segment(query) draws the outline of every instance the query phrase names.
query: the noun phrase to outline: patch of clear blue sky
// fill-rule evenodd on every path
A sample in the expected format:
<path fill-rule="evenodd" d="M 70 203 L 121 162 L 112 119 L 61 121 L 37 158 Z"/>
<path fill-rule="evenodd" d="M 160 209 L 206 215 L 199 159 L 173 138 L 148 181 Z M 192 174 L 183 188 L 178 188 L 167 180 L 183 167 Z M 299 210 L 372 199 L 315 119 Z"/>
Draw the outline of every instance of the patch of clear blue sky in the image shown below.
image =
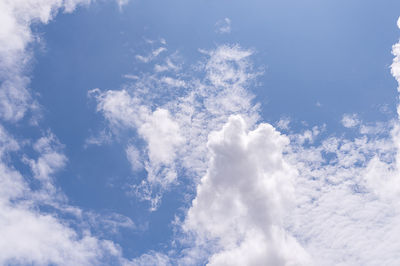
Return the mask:
<path fill-rule="evenodd" d="M 265 67 L 265 74 L 259 77 L 259 86 L 252 88 L 262 106 L 263 121 L 275 122 L 285 115 L 294 121 L 295 130 L 301 129 L 300 122 L 305 121 L 310 125 L 320 125 L 327 122 L 328 134 L 344 131 L 339 122 L 343 113 L 356 112 L 366 121 L 387 120 L 394 117 L 396 99 L 395 82 L 390 73 L 389 67 L 392 61 L 391 46 L 397 41 L 399 34 L 396 24 L 400 9 L 399 0 L 376 1 L 354 0 L 325 1 L 315 0 L 244 1 L 226 0 L 189 1 L 185 0 L 134 0 L 120 11 L 113 2 L 100 1 L 87 8 L 80 8 L 72 14 L 59 14 L 53 23 L 34 29 L 42 34 L 45 41 L 45 50 L 36 52 L 36 60 L 32 74 L 32 88 L 40 94 L 39 100 L 44 109 L 43 128 L 50 128 L 65 146 L 65 151 L 69 161 L 66 170 L 60 173 L 57 180 L 73 204 L 100 212 L 113 211 L 129 216 L 140 225 L 148 223 L 148 230 L 141 232 L 125 232 L 112 238 L 123 246 L 125 254 L 132 257 L 152 249 L 162 250 L 167 248 L 172 233 L 170 223 L 183 201 L 176 193 L 166 194 L 159 210 L 149 214 L 147 205 L 125 195 L 123 186 L 127 180 L 139 181 L 145 173 L 132 174 L 121 143 L 84 148 L 85 139 L 102 128 L 105 122 L 95 111 L 95 103 L 87 99 L 87 91 L 94 88 L 107 89 L 119 89 L 125 81 L 122 74 L 136 74 L 151 71 L 149 67 L 135 60 L 135 55 L 148 53 L 151 49 L 144 39 L 156 40 L 162 38 L 166 39 L 169 52 L 178 51 L 187 64 L 194 64 L 201 56 L 197 49 L 212 49 L 221 44 L 239 44 L 244 48 L 250 48 L 256 51 L 252 59 L 256 67 Z M 232 22 L 232 33 L 220 35 L 215 32 L 215 23 L 227 16 Z M 37 129 L 27 128 L 25 134 L 38 134 Z M 385 114 L 378 110 L 385 104 L 389 112 Z"/>

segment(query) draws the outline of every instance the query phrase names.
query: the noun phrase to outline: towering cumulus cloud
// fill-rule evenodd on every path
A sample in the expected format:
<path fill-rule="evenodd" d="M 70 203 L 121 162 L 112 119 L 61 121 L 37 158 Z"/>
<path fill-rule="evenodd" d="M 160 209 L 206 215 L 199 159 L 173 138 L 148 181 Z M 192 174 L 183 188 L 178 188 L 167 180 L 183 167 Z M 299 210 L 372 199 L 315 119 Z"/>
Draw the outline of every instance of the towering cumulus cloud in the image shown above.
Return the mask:
<path fill-rule="evenodd" d="M 210 166 L 197 189 L 197 195 L 189 211 L 184 225 L 185 229 L 194 232 L 198 238 L 197 241 L 202 245 L 208 242 L 213 243 L 214 248 L 209 259 L 209 265 L 307 265 L 308 257 L 306 253 L 292 236 L 288 235 L 282 226 L 284 214 L 293 201 L 294 190 L 293 183 L 297 173 L 295 169 L 286 162 L 283 157 L 283 149 L 289 142 L 288 138 L 283 136 L 268 124 L 260 124 L 252 131 L 248 131 L 246 124 L 240 116 L 231 116 L 221 131 L 215 132 L 210 135 L 208 144 L 211 154 Z"/>

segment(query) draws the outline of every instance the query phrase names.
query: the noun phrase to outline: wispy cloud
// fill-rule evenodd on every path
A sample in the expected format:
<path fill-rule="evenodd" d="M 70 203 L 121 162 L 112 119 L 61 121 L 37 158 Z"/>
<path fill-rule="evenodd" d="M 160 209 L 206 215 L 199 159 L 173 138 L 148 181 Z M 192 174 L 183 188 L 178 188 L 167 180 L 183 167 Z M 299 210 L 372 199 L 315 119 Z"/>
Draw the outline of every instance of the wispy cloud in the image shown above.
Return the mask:
<path fill-rule="evenodd" d="M 231 20 L 228 18 L 224 18 L 224 19 L 217 21 L 216 26 L 215 24 L 216 30 L 216 32 L 222 34 L 226 34 L 231 32 Z"/>
<path fill-rule="evenodd" d="M 155 49 L 150 53 L 147 55 L 146 56 L 142 55 L 136 55 L 136 59 L 137 59 L 144 63 L 147 63 L 155 59 L 158 55 L 167 50 L 165 47 L 160 47 L 156 49 Z"/>
<path fill-rule="evenodd" d="M 343 126 L 347 128 L 351 128 L 355 127 L 360 124 L 360 121 L 357 115 L 355 114 L 344 114 L 341 121 Z"/>

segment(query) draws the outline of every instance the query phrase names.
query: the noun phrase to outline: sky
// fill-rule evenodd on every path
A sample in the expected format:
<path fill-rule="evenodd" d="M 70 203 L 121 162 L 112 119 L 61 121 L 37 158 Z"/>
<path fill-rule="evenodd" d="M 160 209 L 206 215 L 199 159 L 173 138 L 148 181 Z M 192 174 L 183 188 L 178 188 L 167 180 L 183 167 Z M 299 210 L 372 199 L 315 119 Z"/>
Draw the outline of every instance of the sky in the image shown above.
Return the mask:
<path fill-rule="evenodd" d="M 399 227 L 400 216 L 400 111 L 398 99 L 400 79 L 400 2 L 392 0 L 383 1 L 250 0 L 191 0 L 0 0 L 0 265 L 192 265 L 400 265 Z"/>

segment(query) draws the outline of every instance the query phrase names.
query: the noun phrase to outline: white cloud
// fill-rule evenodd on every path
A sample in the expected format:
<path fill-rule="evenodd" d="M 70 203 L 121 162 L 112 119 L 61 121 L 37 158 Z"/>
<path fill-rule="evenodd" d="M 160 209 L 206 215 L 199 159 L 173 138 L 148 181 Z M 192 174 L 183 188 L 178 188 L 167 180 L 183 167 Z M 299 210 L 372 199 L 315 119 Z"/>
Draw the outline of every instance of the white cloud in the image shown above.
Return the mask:
<path fill-rule="evenodd" d="M 270 124 L 260 124 L 255 130 L 248 132 L 244 121 L 239 115 L 230 118 L 222 130 L 211 134 L 208 145 L 212 155 L 208 170 L 197 189 L 197 194 L 192 206 L 189 210 L 184 225 L 185 229 L 195 233 L 203 241 L 217 242 L 216 247 L 213 251 L 209 260 L 209 265 L 308 265 L 308 257 L 306 253 L 292 236 L 288 235 L 282 227 L 283 214 L 290 207 L 294 194 L 293 180 L 296 176 L 296 170 L 285 161 L 282 154 L 284 146 L 289 144 L 289 140 L 280 134 Z"/>
<path fill-rule="evenodd" d="M 59 9 L 63 9 L 67 12 L 72 12 L 77 4 L 89 4 L 90 0 L 73 1 L 49 0 L 34 0 L 30 1 L 10 0 L 4 0 L 0 2 L 0 32 L 0 79 L 2 82 L 0 96 L 0 117 L 6 120 L 15 121 L 21 119 L 28 109 L 37 108 L 34 100 L 33 100 L 27 87 L 30 81 L 26 73 L 33 54 L 27 46 L 36 41 L 35 37 L 30 28 L 31 24 L 40 22 L 46 24 L 52 19 Z"/>
<path fill-rule="evenodd" d="M 139 98 L 131 97 L 126 90 L 101 92 L 98 90 L 93 90 L 89 93 L 95 96 L 98 102 L 98 111 L 101 112 L 116 129 L 123 127 L 135 129 L 141 138 L 147 143 L 145 152 L 148 160 L 143 163 L 148 175 L 147 179 L 139 185 L 133 187 L 141 198 L 151 201 L 153 210 L 159 205 L 160 192 L 155 191 L 154 198 L 152 188 L 156 188 L 162 191 L 175 182 L 177 177 L 175 161 L 177 154 L 177 148 L 182 144 L 183 140 L 180 134 L 179 125 L 170 114 L 167 109 L 159 108 L 152 112 L 149 107 L 143 104 Z M 143 162 L 138 161 L 139 157 L 134 154 L 131 146 L 126 148 L 128 159 L 131 163 L 134 170 Z"/>
<path fill-rule="evenodd" d="M 30 47 L 32 43 L 39 42 L 40 39 L 31 32 L 31 25 L 39 23 L 46 24 L 50 22 L 56 15 L 59 11 L 72 12 L 79 5 L 87 5 L 93 1 L 91 0 L 3 0 L 0 3 L 0 79 L 1 83 L 0 92 L 0 118 L 9 121 L 18 121 L 30 110 L 36 110 L 38 106 L 28 87 L 30 82 L 29 73 L 30 66 L 33 53 Z M 118 4 L 123 4 L 127 2 L 126 0 L 117 0 Z"/>
<path fill-rule="evenodd" d="M 123 6 L 127 5 L 128 4 L 130 0 L 116 0 L 118 5 L 120 9 L 121 10 Z"/>
<path fill-rule="evenodd" d="M 397 21 L 397 25 L 399 29 L 400 27 L 400 16 Z"/>
<path fill-rule="evenodd" d="M 290 120 L 289 118 L 283 118 L 279 120 L 276 126 L 280 129 L 283 130 L 287 130 L 289 129 L 289 125 L 291 121 Z"/>
<path fill-rule="evenodd" d="M 33 209 L 26 208 L 23 205 L 2 203 L 0 205 L 1 210 L 0 219 L 2 221 L 0 227 L 0 232 L 2 236 L 0 240 L 0 263 L 4 265 L 7 264 L 31 264 L 44 265 L 48 264 L 67 265 L 91 265 L 100 263 L 104 254 L 119 255 L 119 251 L 110 241 L 101 241 L 89 235 L 80 237 L 75 231 L 64 224 L 55 217 L 38 213 Z"/>
<path fill-rule="evenodd" d="M 175 58 L 173 58 L 177 56 L 173 56 L 171 57 L 167 57 L 164 63 L 162 64 L 155 64 L 154 69 L 156 72 L 173 71 L 177 71 L 181 69 L 180 65 L 175 62 L 174 61 L 178 60 Z M 176 60 L 173 60 L 174 59 Z"/>
<path fill-rule="evenodd" d="M 152 52 L 146 56 L 140 55 L 136 55 L 136 59 L 137 59 L 143 62 L 144 63 L 148 63 L 156 58 L 163 52 L 167 50 L 165 47 L 159 47 L 159 48 L 152 50 Z"/>
<path fill-rule="evenodd" d="M 172 119 L 170 114 L 168 110 L 162 109 L 156 109 L 151 115 L 147 117 L 144 123 L 139 127 L 138 131 L 148 143 L 148 155 L 151 162 L 157 164 L 168 164 L 173 162 L 176 156 L 176 148 L 180 145 L 183 140 L 179 132 L 179 125 Z"/>
<path fill-rule="evenodd" d="M 84 230 L 79 227 L 72 227 L 71 223 L 79 221 L 82 210 L 68 205 L 64 195 L 54 184 L 54 175 L 65 166 L 67 160 L 59 144 L 54 135 L 50 133 L 36 141 L 31 147 L 30 141 L 19 143 L 0 125 L 0 235 L 0 265 L 16 264 L 45 265 L 51 264 L 62 265 L 90 265 L 103 263 L 109 259 L 119 261 L 122 256 L 120 249 L 112 242 L 96 238 L 88 230 Z M 9 121 L 17 121 L 22 119 L 29 110 L 36 110 L 38 106 L 28 87 L 30 82 L 29 75 L 31 60 L 33 56 L 31 44 L 41 40 L 31 32 L 31 25 L 40 23 L 45 24 L 49 23 L 59 11 L 72 12 L 77 5 L 90 4 L 91 0 L 1 0 L 0 5 L 0 118 Z M 31 167 L 32 177 L 27 173 L 23 175 L 14 168 L 12 156 L 20 158 Z M 67 213 L 76 217 L 78 221 L 63 220 L 58 216 Z M 29 157 L 19 148 L 33 148 L 34 154 Z M 42 206 L 51 206 L 54 211 L 43 211 Z"/>
<path fill-rule="evenodd" d="M 94 96 L 98 103 L 97 110 L 103 114 L 113 129 L 117 131 L 121 128 L 135 129 L 141 138 L 147 142 L 145 153 L 148 160 L 143 162 L 148 175 L 142 183 L 133 187 L 137 195 L 150 200 L 153 208 L 158 204 L 162 191 L 177 180 L 177 167 L 183 167 L 191 181 L 199 179 L 206 169 L 208 155 L 206 145 L 209 132 L 222 127 L 231 114 L 241 114 L 249 124 L 253 125 L 258 118 L 257 110 L 258 106 L 251 103 L 253 96 L 246 91 L 244 86 L 249 84 L 257 74 L 252 73 L 252 67 L 248 59 L 252 51 L 243 50 L 238 46 L 222 46 L 212 51 L 202 51 L 209 59 L 197 65 L 198 70 L 205 73 L 205 79 L 180 80 L 179 76 L 186 73 L 178 73 L 178 77 L 167 77 L 157 72 L 152 75 L 145 75 L 123 90 L 102 92 L 97 89 L 92 91 L 88 94 Z M 182 90 L 182 95 L 176 94 L 176 86 Z"/>
<path fill-rule="evenodd" d="M 398 228 L 400 214 L 399 155 L 399 122 L 363 125 L 356 115 L 345 115 L 342 120 L 343 125 L 349 128 L 360 126 L 359 135 L 353 139 L 331 136 L 324 139 L 320 133 L 325 129 L 324 125 L 284 137 L 269 124 L 258 124 L 258 106 L 252 103 L 252 95 L 246 88 L 256 76 L 248 59 L 252 52 L 236 46 L 221 46 L 211 51 L 202 51 L 209 58 L 197 66 L 196 70 L 205 72 L 205 79 L 186 81 L 182 95 L 169 94 L 165 102 L 156 97 L 162 89 L 171 89 L 153 85 L 163 78 L 156 76 L 139 81 L 148 86 L 146 90 L 136 90 L 135 83 L 130 89 L 100 93 L 98 108 L 113 127 L 131 127 L 139 130 L 143 122 L 152 125 L 153 110 L 164 110 L 170 116 L 183 140 L 174 150 L 175 157 L 171 161 L 184 168 L 196 184 L 198 177 L 203 177 L 198 184 L 196 196 L 183 221 L 184 232 L 181 241 L 189 246 L 184 252 L 181 261 L 194 264 L 206 261 L 212 265 L 256 265 L 267 262 L 274 265 L 399 265 Z M 400 82 L 399 65 L 400 47 L 397 43 L 393 48 L 394 59 L 391 70 L 395 78 Z M 149 253 L 142 257 L 148 261 L 162 259 L 166 263 L 170 263 L 166 257 L 158 253 Z M 141 117 L 146 117 L 141 123 L 131 122 Z M 153 187 L 146 187 L 149 196 Z M 148 146 L 151 141 L 150 134 L 146 140 Z"/>
<path fill-rule="evenodd" d="M 91 145 L 101 146 L 101 145 L 109 143 L 112 141 L 112 133 L 105 130 L 101 130 L 97 135 L 92 135 L 85 140 L 85 142 L 84 147 L 86 148 L 90 146 Z"/>
<path fill-rule="evenodd" d="M 224 18 L 224 19 L 217 21 L 216 25 L 216 32 L 222 34 L 230 33 L 231 31 L 231 20 L 228 18 Z"/>
<path fill-rule="evenodd" d="M 32 167 L 33 175 L 44 185 L 36 190 L 30 186 L 29 179 L 23 176 L 10 165 L 9 155 L 19 152 L 21 145 L 8 134 L 4 129 L 0 127 L 0 235 L 0 264 L 4 265 L 13 264 L 23 264 L 46 265 L 50 264 L 65 265 L 90 265 L 102 263 L 103 259 L 111 257 L 118 261 L 122 255 L 118 247 L 110 241 L 101 240 L 91 235 L 89 231 L 78 232 L 70 227 L 68 221 L 60 219 L 56 213 L 38 211 L 41 205 L 52 206 L 62 212 L 66 211 L 78 216 L 81 211 L 65 204 L 62 196 L 54 194 L 53 176 L 65 163 L 65 157 L 58 150 L 56 141 L 51 134 L 40 139 L 33 145 L 33 149 L 39 154 L 37 160 L 27 159 Z"/>
<path fill-rule="evenodd" d="M 297 207 L 293 213 L 287 216 L 286 225 L 299 241 L 304 243 L 304 247 L 311 255 L 316 265 L 394 265 L 398 263 L 394 254 L 398 252 L 398 248 L 392 245 L 389 239 L 384 239 L 385 231 L 389 235 L 398 233 L 392 223 L 396 220 L 397 204 L 392 204 L 377 196 L 376 190 L 378 187 L 375 182 L 381 182 L 386 183 L 392 174 L 399 176 L 398 172 L 393 173 L 389 170 L 393 165 L 393 158 L 396 151 L 390 138 L 380 138 L 362 136 L 353 140 L 334 138 L 323 140 L 321 145 L 307 148 L 293 145 L 289 148 L 296 149 L 289 153 L 289 157 L 294 156 L 293 162 L 301 175 L 296 179 L 296 203 Z"/>
<path fill-rule="evenodd" d="M 46 192 L 51 194 L 55 193 L 55 189 L 53 185 L 53 181 L 52 179 L 54 174 L 65 166 L 67 159 L 65 155 L 60 151 L 60 145 L 53 134 L 49 133 L 49 135 L 41 138 L 33 145 L 34 150 L 39 153 L 39 157 L 35 160 L 26 158 L 25 160 L 30 166 L 34 177 L 39 180 Z"/>
<path fill-rule="evenodd" d="M 151 253 L 141 255 L 141 256 L 130 261 L 126 261 L 124 265 L 130 266 L 155 265 L 159 266 L 163 266 L 172 265 L 170 259 L 167 255 L 161 253 L 153 252 L 149 252 Z"/>
<path fill-rule="evenodd" d="M 355 127 L 360 124 L 360 121 L 357 115 L 355 114 L 344 114 L 341 121 L 343 126 L 347 128 L 351 128 Z"/>
<path fill-rule="evenodd" d="M 185 81 L 177 79 L 176 79 L 169 77 L 165 77 L 161 79 L 163 80 L 162 81 L 168 85 L 170 86 L 179 88 L 180 87 L 185 87 L 186 85 Z"/>
<path fill-rule="evenodd" d="M 142 159 L 141 158 L 140 153 L 137 148 L 134 147 L 136 146 L 130 145 L 126 148 L 126 154 L 127 158 L 131 165 L 133 171 L 137 171 L 142 169 L 143 167 Z"/>
<path fill-rule="evenodd" d="M 331 136 L 324 139 L 319 135 L 325 127 L 314 127 L 301 133 L 290 135 L 291 143 L 268 124 L 255 125 L 256 120 L 248 119 L 251 115 L 251 98 L 244 87 L 252 76 L 247 59 L 251 52 L 232 47 L 223 46 L 207 53 L 211 58 L 204 63 L 208 81 L 195 83 L 198 87 L 174 104 L 180 107 L 170 112 L 176 117 L 184 136 L 195 133 L 209 137 L 209 155 L 203 148 L 205 142 L 188 142 L 187 147 L 198 148 L 193 157 L 188 156 L 183 165 L 194 165 L 195 158 L 202 158 L 201 162 L 211 162 L 206 169 L 196 171 L 205 174 L 197 188 L 197 195 L 183 223 L 186 234 L 183 241 L 192 241 L 182 261 L 194 263 L 205 259 L 210 265 L 258 265 L 267 261 L 274 265 L 374 265 L 399 265 L 398 227 L 400 219 L 399 150 L 399 121 L 366 125 L 362 124 L 356 115 L 345 115 L 341 123 L 348 128 L 360 126 L 359 135 L 353 139 Z M 400 45 L 396 43 L 393 47 L 394 60 L 392 66 L 392 74 L 400 83 L 399 66 Z M 221 131 L 208 135 L 214 129 L 219 130 L 223 119 L 227 120 L 227 114 L 232 114 L 236 110 L 250 121 L 246 124 L 240 117 L 232 117 Z M 194 99 L 202 94 L 204 106 L 199 106 Z M 242 94 L 247 96 L 240 101 L 231 101 Z M 226 104 L 221 99 L 222 95 L 227 96 L 230 102 Z M 208 127 L 198 127 L 203 121 L 208 121 Z M 221 113 L 222 120 L 215 119 Z M 189 116 L 190 124 L 185 122 Z"/>

